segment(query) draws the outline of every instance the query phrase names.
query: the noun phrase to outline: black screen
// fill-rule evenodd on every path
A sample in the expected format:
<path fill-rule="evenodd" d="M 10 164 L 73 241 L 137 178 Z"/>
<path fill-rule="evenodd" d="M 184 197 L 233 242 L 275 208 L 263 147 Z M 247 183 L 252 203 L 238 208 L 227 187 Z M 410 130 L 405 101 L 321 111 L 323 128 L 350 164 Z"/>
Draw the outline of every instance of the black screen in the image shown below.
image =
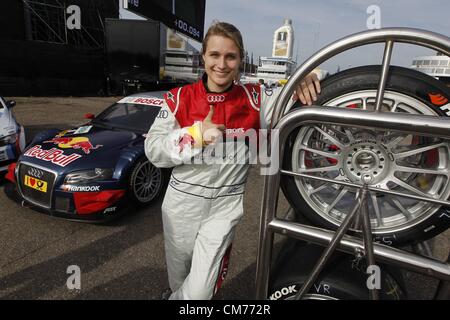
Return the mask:
<path fill-rule="evenodd" d="M 170 28 L 198 41 L 202 41 L 204 30 L 205 8 L 206 0 L 128 0 L 128 10 L 145 17 L 162 22 Z"/>

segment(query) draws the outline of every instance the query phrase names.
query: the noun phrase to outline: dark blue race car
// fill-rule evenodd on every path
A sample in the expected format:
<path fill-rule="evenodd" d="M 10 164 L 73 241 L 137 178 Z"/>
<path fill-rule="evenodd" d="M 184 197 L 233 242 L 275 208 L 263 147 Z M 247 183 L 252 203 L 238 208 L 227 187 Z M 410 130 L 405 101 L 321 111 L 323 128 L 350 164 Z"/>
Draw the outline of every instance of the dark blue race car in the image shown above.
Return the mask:
<path fill-rule="evenodd" d="M 38 133 L 15 164 L 10 165 L 6 177 L 9 182 L 5 187 L 5 191 L 8 196 L 33 208 L 57 216 L 73 220 L 96 221 L 109 220 L 125 212 L 124 208 L 133 203 L 139 206 L 148 205 L 164 191 L 168 181 L 169 171 L 154 167 L 147 159 L 144 152 L 144 137 L 158 115 L 163 103 L 162 96 L 163 92 L 153 92 L 150 94 L 142 93 L 126 97 L 106 109 L 96 117 L 92 115 L 89 123 L 69 130 L 50 130 Z"/>

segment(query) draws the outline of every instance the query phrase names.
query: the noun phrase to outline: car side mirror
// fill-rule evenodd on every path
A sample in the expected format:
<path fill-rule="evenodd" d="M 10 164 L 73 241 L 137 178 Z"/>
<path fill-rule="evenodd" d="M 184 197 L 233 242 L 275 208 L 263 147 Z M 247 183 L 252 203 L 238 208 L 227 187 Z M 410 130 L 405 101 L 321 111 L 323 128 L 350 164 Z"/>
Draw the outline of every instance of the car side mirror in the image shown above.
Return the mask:
<path fill-rule="evenodd" d="M 16 105 L 16 101 L 12 100 L 7 101 L 6 103 L 8 107 L 8 108 L 12 108 Z"/>
<path fill-rule="evenodd" d="M 88 113 L 84 115 L 85 120 L 86 119 L 90 119 L 91 120 L 95 118 L 95 115 L 91 113 Z"/>

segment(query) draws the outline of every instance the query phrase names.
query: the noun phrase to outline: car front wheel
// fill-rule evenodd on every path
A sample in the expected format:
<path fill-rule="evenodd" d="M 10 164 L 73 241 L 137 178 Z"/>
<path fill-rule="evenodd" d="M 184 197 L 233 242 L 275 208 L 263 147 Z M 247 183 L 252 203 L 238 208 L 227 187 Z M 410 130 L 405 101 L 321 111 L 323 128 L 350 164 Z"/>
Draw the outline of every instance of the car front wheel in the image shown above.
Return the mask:
<path fill-rule="evenodd" d="M 156 167 L 145 158 L 141 158 L 134 166 L 130 174 L 129 187 L 129 192 L 132 199 L 137 205 L 144 206 L 150 204 L 154 200 L 163 192 L 168 180 L 163 169 Z"/>
<path fill-rule="evenodd" d="M 283 167 L 287 170 L 362 185 L 362 181 L 368 181 L 371 186 L 418 196 L 444 200 L 450 197 L 450 141 L 436 137 L 428 137 L 398 132 L 381 131 L 376 128 L 366 129 L 333 125 L 318 124 L 301 127 L 290 135 L 285 150 Z M 385 244 L 394 245 L 421 241 L 430 238 L 447 229 L 450 225 L 450 212 L 449 208 L 427 202 L 392 195 L 388 195 L 371 191 L 368 200 L 372 228 L 375 239 Z M 282 176 L 282 188 L 288 200 L 298 215 L 303 215 L 315 224 L 327 228 L 336 229 L 355 205 L 359 191 L 345 186 L 310 179 Z M 450 91 L 443 83 L 431 77 L 413 70 L 397 67 L 391 67 L 380 112 L 392 112 L 447 117 L 450 113 L 449 109 Z M 366 66 L 343 71 L 330 77 L 322 82 L 322 92 L 316 104 L 345 108 L 354 108 L 373 111 L 380 77 L 380 66 Z M 353 232 L 360 233 L 361 225 L 354 225 Z"/>

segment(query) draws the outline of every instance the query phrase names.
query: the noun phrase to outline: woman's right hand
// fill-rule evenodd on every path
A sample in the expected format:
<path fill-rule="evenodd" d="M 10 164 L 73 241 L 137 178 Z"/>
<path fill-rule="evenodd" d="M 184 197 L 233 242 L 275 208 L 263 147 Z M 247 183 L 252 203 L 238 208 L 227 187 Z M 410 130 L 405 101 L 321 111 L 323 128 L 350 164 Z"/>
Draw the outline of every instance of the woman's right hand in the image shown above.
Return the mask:
<path fill-rule="evenodd" d="M 202 131 L 203 143 L 207 145 L 214 143 L 218 138 L 222 138 L 225 128 L 226 127 L 222 124 L 216 124 L 212 122 L 212 118 L 214 113 L 214 106 L 210 105 L 210 110 L 207 116 L 206 116 L 202 122 Z"/>

